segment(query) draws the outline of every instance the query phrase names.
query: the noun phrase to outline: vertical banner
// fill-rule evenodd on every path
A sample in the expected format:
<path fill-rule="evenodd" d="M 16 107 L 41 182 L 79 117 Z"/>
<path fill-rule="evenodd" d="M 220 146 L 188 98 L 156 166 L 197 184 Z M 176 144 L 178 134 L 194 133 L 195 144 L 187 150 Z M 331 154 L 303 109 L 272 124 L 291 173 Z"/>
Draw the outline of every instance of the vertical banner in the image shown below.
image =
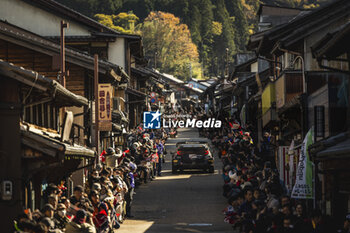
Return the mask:
<path fill-rule="evenodd" d="M 100 131 L 111 131 L 112 129 L 112 115 L 113 103 L 112 99 L 113 95 L 112 92 L 113 90 L 111 84 L 99 84 L 98 87 L 98 110 L 99 108 L 98 117 Z"/>
<path fill-rule="evenodd" d="M 308 148 L 313 142 L 313 129 L 310 129 L 307 134 L 302 144 L 296 176 L 296 182 L 293 188 L 292 194 L 291 196 L 292 198 L 301 199 L 312 199 L 314 198 L 313 191 L 313 165 L 310 159 L 309 155 Z"/>
<path fill-rule="evenodd" d="M 281 181 L 282 179 L 288 191 L 288 193 L 292 193 L 291 192 L 295 183 L 296 174 L 297 168 L 298 157 L 300 150 L 301 149 L 298 149 L 294 148 L 294 140 L 293 140 L 290 146 L 280 146 L 278 149 L 278 167 Z"/>

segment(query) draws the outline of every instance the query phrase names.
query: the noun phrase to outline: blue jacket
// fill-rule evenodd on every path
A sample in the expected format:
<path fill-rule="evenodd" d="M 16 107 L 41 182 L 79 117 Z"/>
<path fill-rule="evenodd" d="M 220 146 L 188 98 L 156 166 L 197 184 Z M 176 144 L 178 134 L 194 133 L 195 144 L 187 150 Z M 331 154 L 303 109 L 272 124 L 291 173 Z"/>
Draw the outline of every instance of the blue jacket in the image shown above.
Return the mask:
<path fill-rule="evenodd" d="M 162 143 L 157 144 L 156 146 L 158 153 L 159 154 L 163 154 L 164 149 L 164 145 L 163 147 Z"/>

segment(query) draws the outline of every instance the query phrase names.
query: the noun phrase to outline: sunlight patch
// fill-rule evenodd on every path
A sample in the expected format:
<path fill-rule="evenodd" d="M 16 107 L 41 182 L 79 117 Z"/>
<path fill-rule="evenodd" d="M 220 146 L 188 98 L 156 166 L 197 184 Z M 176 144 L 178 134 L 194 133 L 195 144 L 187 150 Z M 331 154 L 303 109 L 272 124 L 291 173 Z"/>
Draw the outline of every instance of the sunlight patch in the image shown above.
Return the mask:
<path fill-rule="evenodd" d="M 154 221 L 136 220 L 131 220 L 129 219 L 124 222 L 129 226 L 126 227 L 122 227 L 118 229 L 118 233 L 123 233 L 123 232 L 127 233 L 134 232 L 143 233 L 148 231 L 155 222 Z"/>

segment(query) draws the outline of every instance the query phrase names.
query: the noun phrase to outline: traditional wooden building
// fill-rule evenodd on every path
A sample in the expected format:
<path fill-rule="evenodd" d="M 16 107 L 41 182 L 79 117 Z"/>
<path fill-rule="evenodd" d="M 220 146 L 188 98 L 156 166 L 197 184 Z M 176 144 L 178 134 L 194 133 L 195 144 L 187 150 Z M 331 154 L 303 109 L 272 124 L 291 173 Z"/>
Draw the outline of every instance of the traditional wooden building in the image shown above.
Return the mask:
<path fill-rule="evenodd" d="M 1 197 L 0 205 L 7 217 L 3 219 L 3 232 L 10 232 L 12 228 L 12 220 L 25 208 L 40 208 L 44 188 L 50 182 L 58 183 L 71 175 L 74 171 L 94 162 L 95 158 L 95 152 L 77 143 L 78 136 L 73 128 L 74 113 L 63 109 L 70 107 L 88 107 L 88 100 L 69 91 L 56 81 L 45 77 L 39 73 L 15 65 L 0 59 L 0 101 L 1 105 L 0 122 L 1 180 L 1 184 L 4 188 Z M 59 131 L 61 123 L 63 127 Z"/>
<path fill-rule="evenodd" d="M 317 142 L 311 146 L 310 150 L 313 160 L 316 165 L 316 174 L 321 178 L 317 184 L 317 188 L 321 190 L 318 194 L 317 199 L 320 203 L 320 205 L 325 212 L 331 214 L 340 218 L 349 212 L 350 188 L 349 178 L 350 176 L 349 168 L 350 162 L 350 136 L 349 132 L 350 126 L 350 110 L 349 106 L 350 94 L 350 83 L 349 78 L 350 73 L 349 66 L 350 62 L 349 58 L 350 50 L 347 42 L 350 40 L 349 22 L 334 29 L 319 40 L 312 48 L 313 55 L 316 59 L 319 66 L 327 70 L 344 74 L 346 78 L 346 80 L 336 93 L 337 99 L 336 106 L 342 109 L 342 113 L 337 120 L 341 120 L 345 117 L 343 123 L 343 132 L 323 140 Z M 339 65 L 339 62 L 347 63 L 347 65 Z"/>
<path fill-rule="evenodd" d="M 115 81 L 109 81 L 102 78 L 101 82 L 108 82 L 113 84 L 113 95 L 115 106 L 115 111 L 121 111 L 123 122 L 123 132 L 128 131 L 129 127 L 129 99 L 138 98 L 139 93 L 135 95 L 139 90 L 134 88 L 136 83 L 135 78 L 130 76 L 132 67 L 145 64 L 141 37 L 137 35 L 123 34 L 101 24 L 96 21 L 77 12 L 55 1 L 38 0 L 32 1 L 20 0 L 10 1 L 6 0 L 0 2 L 0 18 L 12 24 L 56 42 L 59 43 L 60 39 L 60 29 L 62 20 L 70 25 L 64 30 L 66 46 L 83 52 L 92 56 L 97 53 L 100 59 L 114 65 L 115 69 L 109 74 L 115 77 Z M 101 134 L 102 144 L 102 149 L 114 144 L 114 138 L 118 141 L 122 141 L 122 136 L 114 137 L 114 132 L 105 132 Z M 18 15 L 15 17 L 11 16 Z"/>
<path fill-rule="evenodd" d="M 36 70 L 38 73 L 54 80 L 60 81 L 60 69 L 58 64 L 60 51 L 60 45 L 40 36 L 5 22 L 0 22 L 0 58 L 7 62 L 10 62 L 28 69 Z M 68 107 L 67 110 L 72 111 L 75 116 L 73 128 L 77 135 L 75 140 L 78 144 L 94 147 L 94 126 L 93 109 L 95 97 L 94 94 L 94 57 L 71 49 L 66 49 L 66 67 L 69 71 L 69 75 L 66 79 L 66 88 L 76 94 L 84 96 L 89 101 L 86 106 L 76 107 Z M 120 67 L 110 62 L 99 60 L 99 83 L 110 83 L 113 85 L 117 85 L 124 80 L 127 80 L 127 76 L 119 76 L 117 73 Z M 25 109 L 24 119 L 30 123 L 42 122 L 41 115 L 36 112 L 47 111 L 45 105 L 45 100 L 43 102 Z M 84 176 L 83 171 L 79 171 L 77 174 L 73 175 L 73 179 L 79 184 L 84 183 Z M 103 148 L 112 145 L 113 141 L 104 139 L 101 144 Z M 42 127 L 50 127 L 56 130 L 60 131 L 60 124 L 48 125 L 43 124 Z M 62 123 L 62 118 L 58 122 Z"/>
<path fill-rule="evenodd" d="M 146 93 L 146 98 L 143 106 L 139 106 L 142 111 L 146 111 L 153 110 L 151 111 L 159 110 L 162 112 L 166 111 L 172 108 L 172 104 L 175 104 L 175 93 L 174 95 L 175 90 L 171 88 L 168 82 L 164 76 L 160 73 L 153 69 L 141 66 L 132 69 L 132 75 L 136 75 L 140 89 L 145 95 Z"/>
<path fill-rule="evenodd" d="M 264 104 L 264 92 L 262 96 L 263 106 L 275 106 L 278 125 L 278 147 L 288 147 L 293 139 L 297 146 L 311 127 L 315 129 L 315 144 L 312 150 L 315 172 L 314 170 L 316 199 L 317 207 L 322 207 L 324 213 L 333 215 L 339 219 L 349 211 L 348 203 L 349 197 L 348 185 L 345 181 L 349 174 L 345 172 L 346 157 L 347 151 L 346 147 L 347 137 L 344 133 L 348 129 L 349 109 L 349 89 L 348 85 L 349 71 L 348 49 L 340 43 L 346 44 L 347 27 L 350 16 L 349 10 L 350 4 L 347 0 L 337 0 L 323 7 L 310 11 L 301 11 L 291 19 L 284 23 L 251 36 L 248 47 L 270 62 L 273 73 L 267 98 L 268 101 Z M 335 143 L 339 139 L 339 144 Z"/>

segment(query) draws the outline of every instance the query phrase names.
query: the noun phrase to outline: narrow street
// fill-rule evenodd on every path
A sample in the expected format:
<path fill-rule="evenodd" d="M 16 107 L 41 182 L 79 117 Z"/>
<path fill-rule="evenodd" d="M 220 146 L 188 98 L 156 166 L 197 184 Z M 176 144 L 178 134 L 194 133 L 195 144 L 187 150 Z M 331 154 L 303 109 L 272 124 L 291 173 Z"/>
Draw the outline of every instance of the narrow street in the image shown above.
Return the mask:
<path fill-rule="evenodd" d="M 4 216 L 0 221 L 1 233 L 46 233 L 51 232 L 74 233 L 96 232 L 129 233 L 194 233 L 198 232 L 223 233 L 269 233 L 316 233 L 350 232 L 350 0 L 203 0 L 199 1 L 181 0 L 0 0 L 0 209 Z M 154 178 L 151 172 L 158 173 L 161 165 L 162 174 Z"/>
<path fill-rule="evenodd" d="M 133 214 L 135 218 L 124 222 L 118 232 L 131 232 L 140 233 L 145 232 L 149 233 L 154 232 L 232 232 L 231 226 L 223 222 L 223 217 L 222 210 L 226 205 L 226 201 L 222 194 L 222 181 L 219 170 L 221 169 L 220 161 L 216 158 L 214 174 L 208 174 L 198 170 L 185 170 L 184 173 L 175 175 L 171 174 L 171 152 L 175 150 L 175 146 L 176 142 L 186 139 L 198 138 L 198 133 L 197 129 L 179 129 L 177 138 L 173 139 L 168 139 L 166 146 L 167 151 L 166 162 L 163 168 L 163 176 L 158 178 L 150 183 L 141 186 L 137 189 L 132 209 Z"/>

